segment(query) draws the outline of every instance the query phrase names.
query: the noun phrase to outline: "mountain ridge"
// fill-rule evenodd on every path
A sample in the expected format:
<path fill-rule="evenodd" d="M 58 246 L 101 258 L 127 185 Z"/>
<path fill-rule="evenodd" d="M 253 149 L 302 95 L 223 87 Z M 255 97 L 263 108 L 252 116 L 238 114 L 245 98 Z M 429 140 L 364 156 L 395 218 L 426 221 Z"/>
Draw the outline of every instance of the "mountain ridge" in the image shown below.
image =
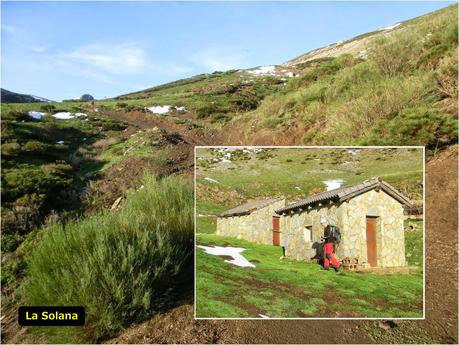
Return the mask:
<path fill-rule="evenodd" d="M 17 93 L 12 91 L 1 88 L 1 99 L 2 103 L 38 103 L 51 102 L 51 100 L 42 97 L 34 96 L 35 95 Z"/>

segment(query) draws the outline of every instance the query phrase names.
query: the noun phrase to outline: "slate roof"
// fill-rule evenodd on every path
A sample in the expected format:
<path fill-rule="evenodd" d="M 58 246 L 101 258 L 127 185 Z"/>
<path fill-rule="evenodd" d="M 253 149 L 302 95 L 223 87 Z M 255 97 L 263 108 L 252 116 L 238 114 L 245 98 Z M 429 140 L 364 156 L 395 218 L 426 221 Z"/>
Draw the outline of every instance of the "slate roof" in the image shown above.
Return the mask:
<path fill-rule="evenodd" d="M 275 202 L 280 201 L 284 199 L 283 197 L 275 197 L 277 198 L 264 199 L 254 200 L 248 201 L 248 202 L 226 211 L 218 215 L 220 217 L 227 217 L 236 216 L 247 215 L 251 213 L 256 210 L 266 207 Z"/>
<path fill-rule="evenodd" d="M 286 206 L 275 211 L 278 215 L 288 211 L 294 211 L 300 208 L 303 208 L 328 201 L 338 202 L 342 202 L 374 189 L 382 190 L 402 204 L 409 207 L 413 206 L 409 199 L 389 184 L 379 178 L 375 178 L 355 185 L 344 186 L 339 188 L 313 195 L 297 202 Z"/>

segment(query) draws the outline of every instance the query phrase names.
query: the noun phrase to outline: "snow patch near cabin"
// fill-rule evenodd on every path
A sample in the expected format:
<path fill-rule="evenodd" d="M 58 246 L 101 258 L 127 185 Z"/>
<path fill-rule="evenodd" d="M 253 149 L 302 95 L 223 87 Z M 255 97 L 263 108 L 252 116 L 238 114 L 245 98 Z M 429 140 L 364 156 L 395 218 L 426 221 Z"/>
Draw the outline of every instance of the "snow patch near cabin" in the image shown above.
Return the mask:
<path fill-rule="evenodd" d="M 326 190 L 328 191 L 333 190 L 339 188 L 340 188 L 344 181 L 341 179 L 337 179 L 333 180 L 322 181 L 326 186 Z"/>
<path fill-rule="evenodd" d="M 256 267 L 244 257 L 240 253 L 245 250 L 245 248 L 225 247 L 221 247 L 217 246 L 213 247 L 209 247 L 200 245 L 198 245 L 199 248 L 204 249 L 207 254 L 214 255 L 221 255 L 230 256 L 234 259 L 230 260 L 224 260 L 225 262 L 233 264 L 242 267 Z"/>

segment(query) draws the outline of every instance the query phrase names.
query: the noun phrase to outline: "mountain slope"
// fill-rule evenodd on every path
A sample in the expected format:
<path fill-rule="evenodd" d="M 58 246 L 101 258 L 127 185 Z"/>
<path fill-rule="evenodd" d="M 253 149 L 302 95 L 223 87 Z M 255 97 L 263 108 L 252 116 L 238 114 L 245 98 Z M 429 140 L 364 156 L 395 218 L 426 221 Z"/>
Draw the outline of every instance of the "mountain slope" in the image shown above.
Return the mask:
<path fill-rule="evenodd" d="M 171 111 L 160 116 L 169 120 L 203 128 L 212 133 L 214 142 L 220 144 L 346 144 L 381 145 L 395 144 L 426 145 L 430 150 L 456 142 L 457 133 L 457 4 L 429 14 L 368 33 L 325 47 L 314 50 L 280 65 L 205 74 L 117 97 L 99 104 L 120 111 L 136 112 L 152 115 L 145 107 L 169 105 L 179 107 L 180 111 Z"/>
<path fill-rule="evenodd" d="M 231 119 L 224 132 L 223 141 L 233 138 L 233 144 L 243 143 L 260 144 L 304 144 L 425 145 L 430 149 L 454 143 L 457 138 L 457 4 L 398 26 L 386 34 L 372 34 L 309 53 L 287 63 L 290 68 L 302 69 L 297 78 L 291 78 L 283 90 L 265 97 L 258 108 L 246 114 L 239 114 Z M 361 45 L 351 52 L 350 45 Z"/>
<path fill-rule="evenodd" d="M 2 88 L 1 91 L 1 99 L 2 103 L 27 103 L 46 102 L 50 102 L 50 100 L 44 98 L 31 95 L 16 93 Z"/>

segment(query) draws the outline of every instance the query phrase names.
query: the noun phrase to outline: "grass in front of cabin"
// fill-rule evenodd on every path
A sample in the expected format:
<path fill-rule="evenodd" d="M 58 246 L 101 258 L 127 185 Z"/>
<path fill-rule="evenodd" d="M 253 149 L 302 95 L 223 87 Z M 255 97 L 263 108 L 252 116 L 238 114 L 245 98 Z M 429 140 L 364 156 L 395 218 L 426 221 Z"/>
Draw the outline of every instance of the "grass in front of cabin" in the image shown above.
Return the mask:
<path fill-rule="evenodd" d="M 196 248 L 196 316 L 228 318 L 235 317 L 257 317 L 261 314 L 270 317 L 379 317 L 383 318 L 406 317 L 422 317 L 423 297 L 423 277 L 420 271 L 414 274 L 377 275 L 372 273 L 361 273 L 347 272 L 336 274 L 333 270 L 324 272 L 319 265 L 286 259 L 280 260 L 282 252 L 280 247 L 256 244 L 241 240 L 209 234 L 197 234 L 197 245 L 210 245 L 244 247 L 243 256 L 253 263 L 257 268 L 244 268 L 229 264 L 219 257 L 207 254 L 201 249 Z"/>

